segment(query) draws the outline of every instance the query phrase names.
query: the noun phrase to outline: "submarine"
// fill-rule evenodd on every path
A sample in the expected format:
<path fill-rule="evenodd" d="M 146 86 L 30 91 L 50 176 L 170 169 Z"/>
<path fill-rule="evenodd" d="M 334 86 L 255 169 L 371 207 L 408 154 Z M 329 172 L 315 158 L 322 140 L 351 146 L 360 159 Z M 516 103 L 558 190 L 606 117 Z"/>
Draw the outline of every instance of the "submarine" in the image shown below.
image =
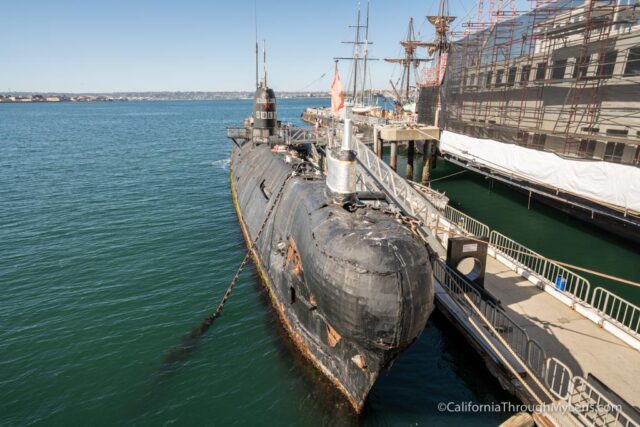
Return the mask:
<path fill-rule="evenodd" d="M 314 130 L 283 125 L 277 117 L 275 92 L 267 86 L 266 71 L 263 80 L 257 85 L 252 114 L 242 125 L 227 128 L 227 136 L 233 141 L 229 168 L 231 193 L 239 224 L 250 254 L 279 319 L 298 350 L 344 394 L 356 412 L 360 412 L 381 371 L 392 366 L 394 362 L 421 334 L 433 309 L 434 285 L 428 246 L 393 212 L 393 207 L 384 194 L 358 190 L 356 153 L 349 148 L 355 136 L 351 120 L 344 120 L 340 145 L 331 148 L 319 138 L 292 138 L 306 130 L 312 136 Z"/>

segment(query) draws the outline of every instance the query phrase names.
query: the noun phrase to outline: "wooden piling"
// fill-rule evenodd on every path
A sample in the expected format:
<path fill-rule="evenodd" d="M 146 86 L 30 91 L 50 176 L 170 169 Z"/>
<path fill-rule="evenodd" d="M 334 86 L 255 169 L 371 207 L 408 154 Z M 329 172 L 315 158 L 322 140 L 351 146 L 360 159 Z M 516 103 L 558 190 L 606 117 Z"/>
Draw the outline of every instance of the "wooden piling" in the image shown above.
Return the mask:
<path fill-rule="evenodd" d="M 430 174 L 431 161 L 432 141 L 427 139 L 424 144 L 422 156 L 423 164 L 422 177 L 421 182 L 424 186 L 429 184 Z"/>
<path fill-rule="evenodd" d="M 391 144 L 390 157 L 389 164 L 391 168 L 395 171 L 397 170 L 397 160 L 398 142 L 396 141 L 392 141 Z"/>
<path fill-rule="evenodd" d="M 414 163 L 415 145 L 415 141 L 408 141 L 407 150 L 407 160 L 406 173 L 405 175 L 406 179 L 413 180 L 414 172 Z"/>

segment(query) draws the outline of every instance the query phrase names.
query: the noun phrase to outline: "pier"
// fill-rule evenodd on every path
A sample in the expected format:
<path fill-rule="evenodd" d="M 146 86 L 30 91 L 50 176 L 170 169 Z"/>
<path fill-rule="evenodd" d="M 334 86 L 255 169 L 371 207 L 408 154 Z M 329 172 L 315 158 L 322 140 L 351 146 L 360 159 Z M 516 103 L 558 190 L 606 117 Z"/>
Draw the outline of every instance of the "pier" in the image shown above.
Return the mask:
<path fill-rule="evenodd" d="M 398 147 L 407 147 L 407 165 L 403 175 L 408 178 L 413 176 L 416 154 L 420 154 L 420 161 L 422 161 L 422 171 L 421 184 L 428 185 L 431 167 L 435 154 L 435 146 L 440 134 L 440 129 L 436 126 L 414 123 L 389 121 L 388 119 L 355 114 L 350 114 L 349 118 L 352 120 L 357 130 L 362 136 L 361 140 L 367 145 L 371 145 L 371 149 L 382 160 L 385 145 L 389 147 L 390 152 L 389 159 L 389 166 L 397 172 L 398 156 Z M 301 116 L 302 120 L 310 124 L 321 123 L 321 126 L 328 126 L 335 120 L 326 109 L 307 109 Z"/>
<path fill-rule="evenodd" d="M 576 412 L 545 413 L 546 420 L 555 425 L 588 425 L 637 426 L 640 403 L 640 308 L 601 287 L 592 288 L 588 280 L 516 242 L 448 205 L 443 206 L 435 191 L 422 192 L 380 159 L 380 143 L 373 143 L 373 151 L 360 139 L 355 141 L 361 191 L 382 191 L 404 213 L 419 221 L 420 233 L 435 253 L 432 262 L 436 283 L 436 305 L 466 338 L 483 359 L 487 367 L 506 389 L 526 403 L 553 403 L 583 410 Z M 488 242 L 484 288 L 491 298 L 469 284 L 469 279 L 446 263 L 448 242 L 455 237 L 466 237 Z"/>

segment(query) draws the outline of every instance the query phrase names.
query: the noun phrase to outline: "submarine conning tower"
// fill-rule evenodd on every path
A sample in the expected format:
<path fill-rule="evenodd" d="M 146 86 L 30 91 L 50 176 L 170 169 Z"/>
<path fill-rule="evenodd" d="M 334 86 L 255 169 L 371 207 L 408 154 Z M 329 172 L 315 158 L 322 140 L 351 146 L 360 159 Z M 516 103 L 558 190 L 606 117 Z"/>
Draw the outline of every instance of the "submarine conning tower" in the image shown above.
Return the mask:
<path fill-rule="evenodd" d="M 326 179 L 327 195 L 330 202 L 339 204 L 354 203 L 357 201 L 356 192 L 356 153 L 351 149 L 352 133 L 352 125 L 351 120 L 345 117 L 342 141 L 341 145 L 333 148 L 327 151 L 327 175 Z"/>
<path fill-rule="evenodd" d="M 276 99 L 274 91 L 266 86 L 266 82 L 262 81 L 256 90 L 253 112 L 253 140 L 258 143 L 263 142 L 268 142 L 270 136 L 274 136 L 277 126 Z"/>

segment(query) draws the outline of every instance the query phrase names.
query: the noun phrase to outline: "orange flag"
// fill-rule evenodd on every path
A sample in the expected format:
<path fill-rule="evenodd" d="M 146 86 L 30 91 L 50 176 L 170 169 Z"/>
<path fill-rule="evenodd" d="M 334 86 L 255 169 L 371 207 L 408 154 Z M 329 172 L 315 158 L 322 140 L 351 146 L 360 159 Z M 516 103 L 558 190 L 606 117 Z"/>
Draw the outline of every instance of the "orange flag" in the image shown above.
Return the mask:
<path fill-rule="evenodd" d="M 334 116 L 338 116 L 341 109 L 344 108 L 344 94 L 343 89 L 338 70 L 337 63 L 333 80 L 331 87 L 331 111 Z"/>

